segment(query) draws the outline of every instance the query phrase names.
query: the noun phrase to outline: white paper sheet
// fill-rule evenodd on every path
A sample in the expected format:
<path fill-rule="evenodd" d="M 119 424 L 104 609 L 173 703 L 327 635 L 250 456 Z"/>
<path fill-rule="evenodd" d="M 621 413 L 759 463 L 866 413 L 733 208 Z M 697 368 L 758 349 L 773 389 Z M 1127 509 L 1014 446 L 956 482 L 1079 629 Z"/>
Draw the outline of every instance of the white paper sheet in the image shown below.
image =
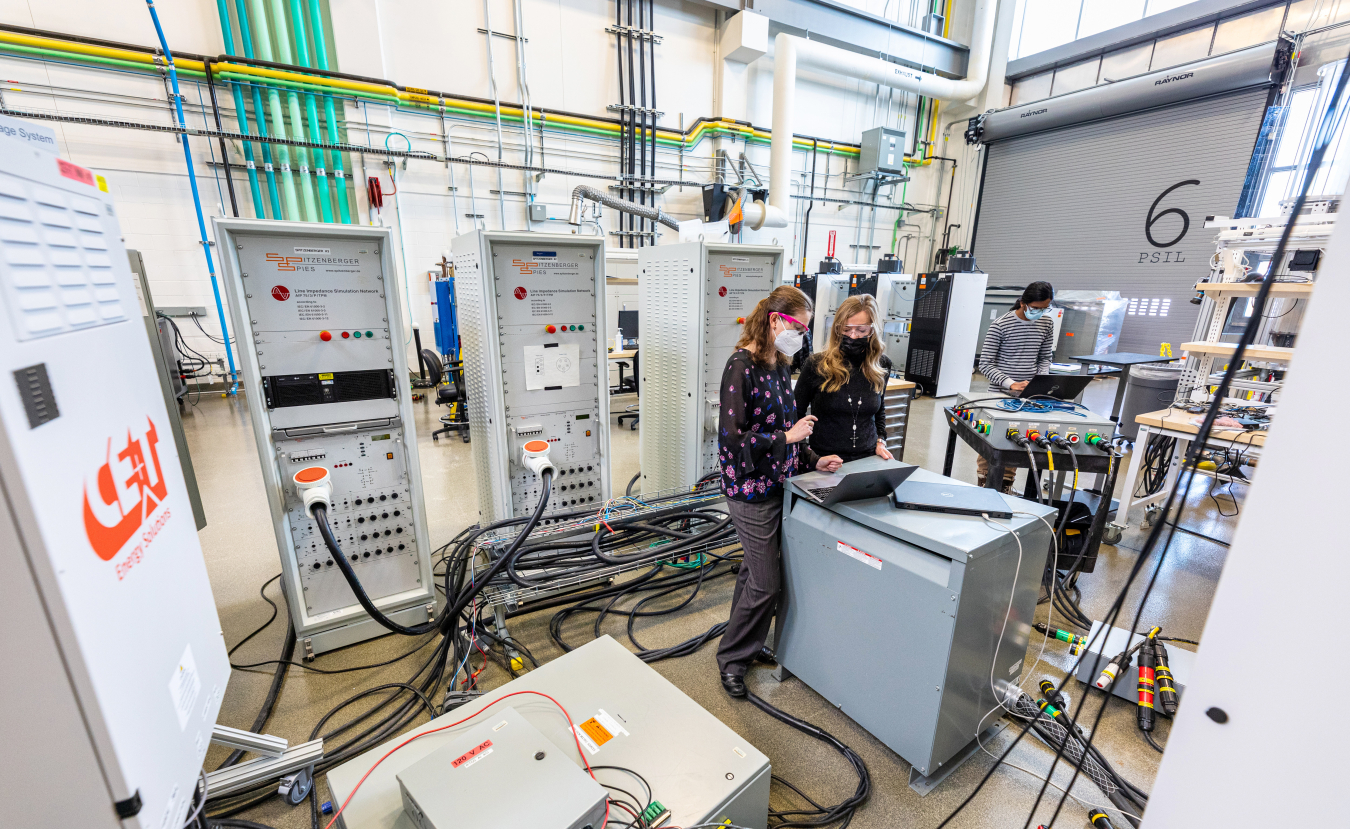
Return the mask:
<path fill-rule="evenodd" d="M 523 346 L 527 390 L 540 390 L 553 387 L 574 387 L 580 385 L 580 373 L 579 344 L 563 344 L 553 347 L 538 345 Z"/>

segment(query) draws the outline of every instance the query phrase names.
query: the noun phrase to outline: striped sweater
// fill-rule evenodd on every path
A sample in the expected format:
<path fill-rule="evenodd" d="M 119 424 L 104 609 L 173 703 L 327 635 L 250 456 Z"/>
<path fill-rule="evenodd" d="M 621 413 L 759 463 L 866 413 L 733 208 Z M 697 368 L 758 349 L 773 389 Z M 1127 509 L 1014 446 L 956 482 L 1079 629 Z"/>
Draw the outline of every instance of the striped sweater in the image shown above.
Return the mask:
<path fill-rule="evenodd" d="M 988 379 L 992 389 L 1007 389 L 1015 382 L 1026 381 L 1037 375 L 1048 373 L 1054 350 L 1054 322 L 1048 315 L 1034 321 L 1022 320 L 1013 310 L 991 324 L 985 338 L 979 361 L 979 369 Z"/>

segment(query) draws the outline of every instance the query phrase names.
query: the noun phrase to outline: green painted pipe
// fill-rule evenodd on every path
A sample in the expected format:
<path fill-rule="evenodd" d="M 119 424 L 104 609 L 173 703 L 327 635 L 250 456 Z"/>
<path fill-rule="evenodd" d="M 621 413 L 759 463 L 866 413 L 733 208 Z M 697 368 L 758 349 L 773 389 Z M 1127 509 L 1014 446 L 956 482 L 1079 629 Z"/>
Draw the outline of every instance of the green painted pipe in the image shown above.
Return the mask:
<path fill-rule="evenodd" d="M 116 68 L 131 69 L 151 73 L 155 72 L 154 66 L 148 64 L 103 57 L 8 43 L 0 43 L 0 50 L 60 61 L 73 61 L 88 62 Z M 180 68 L 177 74 L 182 77 L 205 80 L 205 73 Z"/>
<path fill-rule="evenodd" d="M 327 151 L 315 149 L 316 165 L 316 187 L 319 197 L 322 220 L 331 224 L 334 220 L 328 185 L 327 170 Z M 295 34 L 296 56 L 300 65 L 306 68 L 311 68 L 306 40 L 304 17 L 299 0 L 291 0 L 290 4 L 293 29 Z M 322 143 L 319 127 L 317 110 L 314 95 L 306 93 L 305 97 L 308 119 L 310 142 Z"/>
<path fill-rule="evenodd" d="M 284 220 L 270 143 L 262 143 L 262 149 L 265 176 L 268 184 L 269 201 L 274 219 Z M 241 41 L 245 56 L 252 60 L 254 56 L 251 34 L 244 0 L 235 0 L 235 6 L 240 29 Z M 254 109 L 254 115 L 259 135 L 267 137 L 266 119 L 261 90 L 255 86 L 250 88 Z M 239 88 L 240 84 L 236 83 L 232 87 Z"/>
<path fill-rule="evenodd" d="M 309 149 L 298 146 L 295 151 L 299 162 L 300 179 L 298 183 L 298 187 L 302 200 L 305 221 L 316 222 L 321 219 L 316 205 L 313 184 L 310 176 Z M 294 65 L 288 21 L 282 0 L 270 0 L 272 23 L 276 36 L 277 60 L 283 64 Z M 287 92 L 287 103 L 290 115 L 291 128 L 296 137 L 301 137 L 306 133 L 300 105 L 300 96 L 294 92 Z"/>
<path fill-rule="evenodd" d="M 320 70 L 328 70 L 327 49 L 322 16 L 318 0 L 309 0 L 309 10 L 311 22 L 310 29 L 313 37 L 316 62 Z M 346 180 L 343 162 L 343 153 L 334 151 L 332 154 L 334 179 L 341 223 L 348 224 L 352 222 L 346 187 Z M 338 129 L 333 96 L 324 94 L 325 122 L 329 143 L 338 143 L 340 139 Z"/>
<path fill-rule="evenodd" d="M 289 146 L 279 144 L 275 150 L 281 169 L 281 187 L 287 220 L 298 220 L 302 217 L 295 179 L 290 164 Z M 274 60 L 271 45 L 271 38 L 266 11 L 261 0 L 249 0 L 252 22 L 255 28 L 255 47 L 258 59 L 270 62 Z M 269 86 L 267 95 L 273 133 L 279 138 L 289 139 L 285 123 L 285 116 L 279 92 Z"/>
<path fill-rule="evenodd" d="M 256 218 L 266 219 L 263 199 L 258 179 L 252 142 L 244 141 L 242 145 L 246 161 L 246 169 Z M 226 54 L 235 55 L 235 46 L 226 0 L 217 0 L 223 39 Z M 237 84 L 231 84 L 236 109 L 239 132 L 248 135 L 249 127 L 242 91 Z"/>

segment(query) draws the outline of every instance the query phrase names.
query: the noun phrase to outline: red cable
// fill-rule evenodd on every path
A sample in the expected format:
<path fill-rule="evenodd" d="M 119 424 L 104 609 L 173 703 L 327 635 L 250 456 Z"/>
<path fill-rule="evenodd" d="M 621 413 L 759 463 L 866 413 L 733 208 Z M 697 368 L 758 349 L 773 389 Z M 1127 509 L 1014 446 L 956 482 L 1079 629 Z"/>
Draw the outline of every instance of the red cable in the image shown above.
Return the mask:
<path fill-rule="evenodd" d="M 563 714 L 569 724 L 569 729 L 573 735 L 577 750 L 588 773 L 594 781 L 595 777 L 576 734 L 576 728 L 567 710 L 554 698 L 541 692 L 527 690 L 509 693 L 497 699 L 478 711 L 456 722 L 420 733 L 408 738 L 391 749 L 375 762 L 360 779 L 324 829 L 331 828 L 369 776 L 380 764 L 398 750 L 412 742 L 426 736 L 455 727 L 483 713 L 497 703 L 515 696 L 526 695 L 541 696 L 553 703 Z M 609 812 L 609 801 L 607 797 L 605 815 L 601 825 L 606 826 Z"/>

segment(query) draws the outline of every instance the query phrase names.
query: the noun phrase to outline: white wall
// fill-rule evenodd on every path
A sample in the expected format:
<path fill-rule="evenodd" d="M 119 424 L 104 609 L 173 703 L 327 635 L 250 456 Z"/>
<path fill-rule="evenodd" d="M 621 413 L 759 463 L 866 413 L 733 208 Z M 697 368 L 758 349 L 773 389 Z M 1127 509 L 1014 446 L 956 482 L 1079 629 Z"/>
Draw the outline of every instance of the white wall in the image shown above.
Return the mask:
<path fill-rule="evenodd" d="M 157 304 L 214 306 L 179 144 L 171 135 L 84 125 L 55 125 L 64 156 L 109 178 L 128 245 L 143 251 Z M 482 99 L 490 97 L 482 0 L 429 3 L 412 0 L 329 0 L 339 70 Z M 714 12 L 707 7 L 675 0 L 658 0 L 654 27 L 664 40 L 656 48 L 657 104 L 666 128 L 716 113 L 767 128 L 771 121 L 772 53 L 748 65 L 730 65 L 715 109 Z M 523 0 L 529 86 L 534 106 L 608 117 L 607 105 L 617 102 L 614 37 L 603 30 L 614 21 L 611 0 Z M 442 164 L 414 160 L 397 172 L 397 206 L 389 198 L 378 220 L 396 228 L 400 266 L 406 256 L 412 320 L 431 336 L 430 295 L 425 276 L 457 233 L 471 230 L 468 165 L 452 165 L 457 199 L 449 192 L 451 171 Z M 12 83 L 2 93 L 8 106 L 171 124 L 164 83 L 154 77 L 4 57 L 0 69 Z M 883 122 L 914 131 L 914 99 L 893 94 L 887 121 L 887 93 L 857 81 L 805 73 L 798 84 L 797 133 L 856 144 L 862 131 Z M 148 13 L 140 0 L 0 0 L 0 22 L 150 46 L 156 41 Z M 431 115 L 347 104 L 348 140 L 382 147 L 391 129 L 407 136 L 415 148 L 444 153 L 439 120 Z M 171 49 L 214 56 L 223 50 L 215 3 L 210 0 L 181 0 L 157 5 Z M 546 134 L 544 164 L 568 170 L 612 175 L 619 161 L 616 141 L 550 132 Z M 852 263 L 859 209 L 819 202 L 812 212 L 807 267 L 823 257 L 828 230 L 839 231 L 839 258 Z M 498 173 L 490 168 L 473 168 L 473 191 L 485 228 L 526 229 L 525 199 L 506 195 L 504 223 L 497 203 Z M 711 180 L 713 142 L 707 139 L 683 158 L 663 148 L 658 161 L 658 177 L 699 183 Z M 214 142 L 191 141 L 206 217 L 230 214 L 211 159 L 220 153 Z M 496 158 L 495 131 L 490 121 L 449 120 L 453 156 L 477 152 Z M 904 197 L 919 209 L 945 204 L 950 168 L 917 168 Z M 604 187 L 607 181 L 550 173 L 537 183 L 536 201 L 548 204 L 550 217 L 565 218 L 571 189 L 579 182 Z M 921 213 L 909 215 L 907 271 L 921 266 L 946 222 Z M 505 103 L 519 101 L 514 41 L 498 37 L 492 44 L 498 94 Z M 694 218 L 702 210 L 698 187 L 670 188 L 661 199 L 661 208 L 679 218 Z M 829 161 L 831 198 L 858 198 L 858 184 L 845 180 L 856 165 L 836 155 Z M 796 270 L 799 225 L 743 236 L 746 242 L 777 242 L 790 248 Z M 918 6 L 907 0 L 863 0 L 855 4 L 906 22 Z M 734 157 L 742 150 L 767 177 L 769 147 L 724 139 L 720 144 Z M 494 31 L 511 33 L 515 28 L 510 0 L 488 0 Z M 364 174 L 358 157 L 351 158 L 348 173 L 362 183 L 365 175 L 380 174 L 389 190 L 388 171 L 376 157 L 367 155 Z M 189 124 L 205 125 L 197 83 L 183 82 Z M 896 211 L 877 210 L 875 242 L 888 250 Z M 508 124 L 504 138 L 504 160 L 521 162 L 522 135 Z M 235 185 L 243 216 L 252 216 L 246 179 L 237 170 Z M 522 172 L 504 171 L 500 181 L 508 194 L 526 189 Z M 795 182 L 804 186 L 811 159 L 802 151 L 794 154 Z M 220 345 L 187 333 L 192 346 L 208 356 L 224 355 Z M 532 230 L 571 233 L 567 223 L 552 220 Z M 969 12 L 953 13 L 954 28 L 969 28 Z M 825 181 L 826 155 L 819 155 L 817 193 Z M 953 210 L 970 198 L 959 182 Z M 616 228 L 614 211 L 605 211 L 606 230 Z M 232 114 L 230 94 L 221 95 L 221 107 Z M 963 146 L 958 126 L 949 148 Z M 868 214 L 864 211 L 861 237 L 866 243 Z M 232 161 L 242 162 L 239 147 L 231 147 Z"/>

